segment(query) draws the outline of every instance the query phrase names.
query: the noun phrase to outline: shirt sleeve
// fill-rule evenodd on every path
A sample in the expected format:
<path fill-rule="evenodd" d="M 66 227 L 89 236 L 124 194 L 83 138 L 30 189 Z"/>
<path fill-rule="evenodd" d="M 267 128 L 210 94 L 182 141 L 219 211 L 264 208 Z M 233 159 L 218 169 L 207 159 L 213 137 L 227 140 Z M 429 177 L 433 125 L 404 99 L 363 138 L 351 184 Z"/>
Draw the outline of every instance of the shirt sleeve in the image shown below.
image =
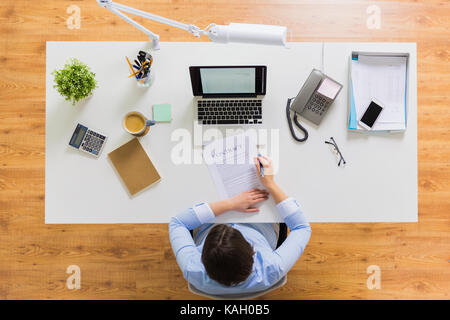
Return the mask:
<path fill-rule="evenodd" d="M 201 225 L 214 219 L 215 215 L 207 203 L 202 203 L 184 211 L 171 219 L 169 226 L 169 235 L 172 248 L 179 266 L 183 273 L 183 274 L 187 281 L 187 275 L 189 263 L 193 260 L 198 259 L 200 263 L 200 253 L 197 249 L 193 239 L 189 231 Z"/>
<path fill-rule="evenodd" d="M 277 209 L 290 230 L 289 236 L 287 238 L 279 248 L 275 250 L 275 254 L 280 258 L 278 259 L 280 266 L 281 276 L 284 276 L 293 266 L 302 254 L 310 238 L 311 232 L 311 228 L 306 218 L 302 212 L 296 200 L 292 198 L 288 198 L 278 204 Z"/>

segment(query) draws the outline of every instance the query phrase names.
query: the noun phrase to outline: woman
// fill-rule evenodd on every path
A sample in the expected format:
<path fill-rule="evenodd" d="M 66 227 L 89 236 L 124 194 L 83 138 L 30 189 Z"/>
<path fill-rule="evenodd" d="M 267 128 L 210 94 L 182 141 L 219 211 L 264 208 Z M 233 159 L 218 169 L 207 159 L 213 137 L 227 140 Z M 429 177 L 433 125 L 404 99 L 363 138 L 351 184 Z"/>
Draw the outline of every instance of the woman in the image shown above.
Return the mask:
<path fill-rule="evenodd" d="M 272 161 L 268 158 L 263 156 L 255 158 L 255 166 L 262 183 L 267 190 L 252 189 L 225 200 L 211 203 L 202 203 L 190 208 L 173 218 L 169 225 L 170 241 L 178 263 L 186 280 L 200 290 L 211 295 L 219 295 L 253 293 L 267 290 L 285 276 L 301 255 L 310 237 L 311 229 L 297 202 L 287 196 L 275 182 Z M 209 223 L 217 216 L 231 210 L 247 213 L 259 211 L 255 205 L 268 199 L 269 195 L 273 197 L 278 211 L 290 230 L 290 234 L 280 246 L 276 248 L 278 238 L 279 224 L 261 223 L 239 223 L 217 224 Z M 264 166 L 264 178 L 259 173 L 259 162 Z M 193 237 L 189 230 L 194 230 Z"/>

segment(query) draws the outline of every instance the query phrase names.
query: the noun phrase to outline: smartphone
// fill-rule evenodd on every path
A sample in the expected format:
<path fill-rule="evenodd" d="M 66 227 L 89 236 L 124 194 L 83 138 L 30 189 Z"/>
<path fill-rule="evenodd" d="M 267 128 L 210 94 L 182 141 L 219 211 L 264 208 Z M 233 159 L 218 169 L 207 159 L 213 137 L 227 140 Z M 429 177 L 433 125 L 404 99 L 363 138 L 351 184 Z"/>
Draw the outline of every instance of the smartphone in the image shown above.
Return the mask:
<path fill-rule="evenodd" d="M 372 99 L 368 107 L 363 115 L 359 121 L 359 125 L 363 127 L 363 128 L 367 130 L 371 130 L 377 119 L 382 111 L 384 107 L 383 106 L 380 102 L 375 99 Z"/>

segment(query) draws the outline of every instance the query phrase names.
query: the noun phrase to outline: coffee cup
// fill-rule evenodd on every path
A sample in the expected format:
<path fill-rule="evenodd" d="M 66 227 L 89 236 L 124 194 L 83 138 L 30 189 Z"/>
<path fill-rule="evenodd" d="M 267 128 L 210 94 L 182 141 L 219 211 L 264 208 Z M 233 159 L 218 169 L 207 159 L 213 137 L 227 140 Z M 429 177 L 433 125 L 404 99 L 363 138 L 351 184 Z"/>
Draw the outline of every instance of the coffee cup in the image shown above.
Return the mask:
<path fill-rule="evenodd" d="M 135 111 L 134 112 L 130 112 L 125 115 L 123 119 L 123 128 L 129 133 L 136 136 L 140 136 L 146 133 L 148 127 L 149 127 L 155 124 L 155 121 L 151 120 L 148 120 L 142 113 Z"/>

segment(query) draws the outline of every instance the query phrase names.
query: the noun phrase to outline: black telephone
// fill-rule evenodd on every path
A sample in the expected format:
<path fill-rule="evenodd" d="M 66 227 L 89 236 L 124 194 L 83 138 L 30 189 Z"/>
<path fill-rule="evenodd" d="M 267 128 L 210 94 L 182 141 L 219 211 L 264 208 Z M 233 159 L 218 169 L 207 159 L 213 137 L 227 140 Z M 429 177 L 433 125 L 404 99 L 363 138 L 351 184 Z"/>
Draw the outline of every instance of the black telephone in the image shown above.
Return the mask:
<path fill-rule="evenodd" d="M 289 98 L 287 102 L 286 112 L 289 128 L 294 139 L 300 142 L 306 141 L 308 137 L 308 131 L 299 123 L 297 115 L 299 115 L 307 119 L 317 125 L 319 125 L 328 110 L 329 106 L 333 103 L 343 86 L 334 80 L 324 74 L 319 70 L 313 69 L 297 95 L 295 98 Z M 299 138 L 295 133 L 290 115 L 291 110 L 294 112 L 294 122 L 299 129 L 303 132 L 304 136 L 303 138 Z"/>

